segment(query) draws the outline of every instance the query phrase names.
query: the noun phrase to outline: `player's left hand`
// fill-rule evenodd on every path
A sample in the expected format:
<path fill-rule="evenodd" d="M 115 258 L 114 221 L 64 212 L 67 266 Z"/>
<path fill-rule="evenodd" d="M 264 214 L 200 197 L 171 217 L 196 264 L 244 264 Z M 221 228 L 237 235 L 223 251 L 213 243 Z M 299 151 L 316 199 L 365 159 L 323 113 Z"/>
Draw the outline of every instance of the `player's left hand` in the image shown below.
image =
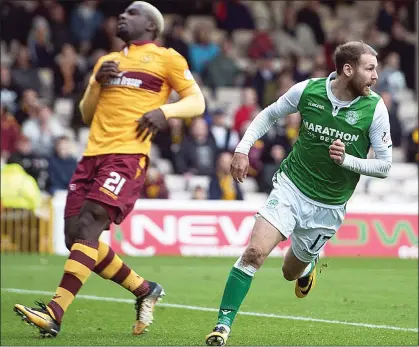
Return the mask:
<path fill-rule="evenodd" d="M 145 141 L 150 135 L 150 142 L 154 137 L 158 131 L 161 131 L 167 128 L 167 120 L 162 110 L 159 108 L 146 113 L 142 117 L 137 120 L 138 124 L 136 129 L 137 135 L 137 140 L 139 137 L 141 141 Z"/>
<path fill-rule="evenodd" d="M 333 142 L 329 147 L 329 154 L 331 159 L 333 159 L 336 164 L 341 165 L 342 165 L 343 162 L 345 157 L 345 144 L 339 139 Z"/>

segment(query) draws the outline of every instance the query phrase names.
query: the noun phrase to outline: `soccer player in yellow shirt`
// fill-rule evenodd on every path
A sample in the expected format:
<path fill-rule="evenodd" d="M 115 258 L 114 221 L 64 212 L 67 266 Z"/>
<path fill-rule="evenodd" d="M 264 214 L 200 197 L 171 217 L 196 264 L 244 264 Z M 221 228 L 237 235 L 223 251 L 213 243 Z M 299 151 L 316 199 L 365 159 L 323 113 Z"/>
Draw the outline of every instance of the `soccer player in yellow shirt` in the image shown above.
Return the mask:
<path fill-rule="evenodd" d="M 14 305 L 14 310 L 28 322 L 36 326 L 43 336 L 56 336 L 59 332 L 63 316 L 79 290 L 93 272 L 120 285 L 133 293 L 136 298 L 136 321 L 132 331 L 136 335 L 142 334 L 152 322 L 155 302 L 165 293 L 161 285 L 143 278 L 121 260 L 109 246 L 99 240 L 101 233 L 112 223 L 120 224 L 133 208 L 145 179 L 148 165 L 152 137 L 167 126 L 167 119 L 173 117 L 187 118 L 201 115 L 205 107 L 204 98 L 189 69 L 186 60 L 174 50 L 160 47 L 152 41 L 164 31 L 164 19 L 158 9 L 146 2 L 135 1 L 119 17 L 116 35 L 126 43 L 125 49 L 102 56 L 95 66 L 80 106 L 84 122 L 91 127 L 87 147 L 69 185 L 65 211 L 65 241 L 70 253 L 64 267 L 64 274 L 54 296 L 48 304 L 38 303 L 39 308 L 32 308 L 19 304 Z M 182 98 L 174 104 L 165 104 L 173 88 Z"/>

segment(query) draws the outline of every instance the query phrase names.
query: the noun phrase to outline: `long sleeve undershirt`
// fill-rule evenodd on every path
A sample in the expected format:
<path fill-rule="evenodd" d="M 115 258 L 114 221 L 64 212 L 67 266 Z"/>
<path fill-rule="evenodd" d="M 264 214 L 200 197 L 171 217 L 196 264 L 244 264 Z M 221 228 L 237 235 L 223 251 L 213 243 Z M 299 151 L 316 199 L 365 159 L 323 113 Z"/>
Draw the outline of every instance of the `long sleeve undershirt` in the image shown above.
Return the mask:
<path fill-rule="evenodd" d="M 369 138 L 376 157 L 375 159 L 363 159 L 347 154 L 346 153 L 342 167 L 351 171 L 368 176 L 383 178 L 387 177 L 392 163 L 392 146 L 388 111 L 382 99 L 380 99 L 375 110 L 372 123 L 369 130 Z M 248 154 L 252 145 L 266 133 L 277 120 L 289 114 L 298 112 L 297 108 L 302 94 L 309 80 L 307 80 L 296 84 L 292 87 L 274 103 L 267 107 L 259 113 L 249 126 L 242 139 L 238 145 L 235 151 L 244 154 Z M 331 100 L 334 105 L 338 107 L 346 106 L 351 102 L 343 102 L 336 99 L 331 92 L 330 85 L 331 74 L 327 81 L 327 87 L 334 100 Z"/>

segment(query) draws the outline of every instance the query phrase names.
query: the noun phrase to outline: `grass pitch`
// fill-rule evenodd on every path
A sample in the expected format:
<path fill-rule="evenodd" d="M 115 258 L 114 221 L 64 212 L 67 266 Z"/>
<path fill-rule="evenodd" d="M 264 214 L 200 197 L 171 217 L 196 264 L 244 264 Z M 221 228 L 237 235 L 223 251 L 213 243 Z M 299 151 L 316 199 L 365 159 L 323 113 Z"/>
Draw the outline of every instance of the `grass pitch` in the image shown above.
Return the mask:
<path fill-rule="evenodd" d="M 231 258 L 184 258 L 178 257 L 124 258 L 126 262 L 145 278 L 159 282 L 163 285 L 167 294 L 155 312 L 155 322 L 146 335 L 134 337 L 130 333 L 135 314 L 132 295 L 124 289 L 93 274 L 66 313 L 59 336 L 54 339 L 40 339 L 37 330 L 21 322 L 12 309 L 15 302 L 31 306 L 35 300 L 49 301 L 61 278 L 66 258 L 55 256 L 23 255 L 1 255 L 1 345 L 61 346 L 98 345 L 132 346 L 136 345 L 157 346 L 181 346 L 204 345 L 205 336 L 211 331 L 216 321 L 218 308 L 227 276 L 235 259 Z M 417 260 L 345 258 L 320 259 L 320 264 L 328 263 L 319 275 L 316 287 L 305 300 L 294 297 L 294 284 L 283 280 L 281 273 L 281 258 L 270 258 L 256 275 L 249 293 L 235 322 L 228 345 L 277 345 L 288 346 L 355 345 L 359 346 L 376 345 L 418 345 L 418 265 Z"/>

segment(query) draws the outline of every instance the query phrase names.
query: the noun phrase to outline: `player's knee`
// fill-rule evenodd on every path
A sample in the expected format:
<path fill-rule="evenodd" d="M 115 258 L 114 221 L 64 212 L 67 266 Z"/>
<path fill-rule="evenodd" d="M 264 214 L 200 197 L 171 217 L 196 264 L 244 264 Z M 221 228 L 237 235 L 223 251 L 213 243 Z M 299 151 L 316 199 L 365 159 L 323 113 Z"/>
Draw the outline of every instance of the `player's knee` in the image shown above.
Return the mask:
<path fill-rule="evenodd" d="M 256 245 L 252 245 L 248 247 L 247 248 L 242 257 L 242 261 L 246 264 L 248 264 L 258 268 L 263 264 L 265 258 L 261 247 Z"/>
<path fill-rule="evenodd" d="M 282 267 L 283 277 L 288 281 L 292 281 L 296 279 L 297 278 L 295 272 L 293 272 L 290 268 L 283 266 Z"/>

